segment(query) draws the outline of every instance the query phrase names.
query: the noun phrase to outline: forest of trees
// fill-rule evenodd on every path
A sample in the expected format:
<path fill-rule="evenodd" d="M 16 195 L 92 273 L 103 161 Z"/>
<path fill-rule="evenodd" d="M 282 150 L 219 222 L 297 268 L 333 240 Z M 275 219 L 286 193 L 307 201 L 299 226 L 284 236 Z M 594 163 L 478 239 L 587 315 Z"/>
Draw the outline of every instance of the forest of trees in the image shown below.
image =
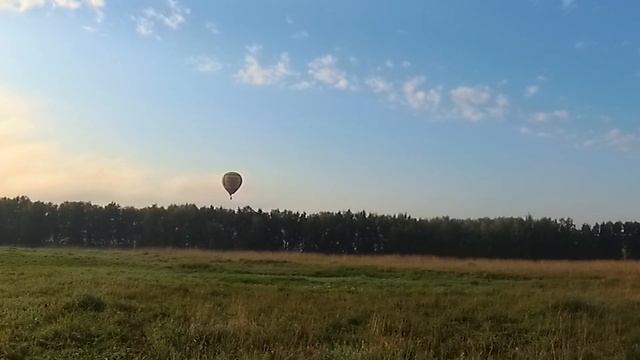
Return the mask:
<path fill-rule="evenodd" d="M 100 206 L 84 202 L 66 202 L 59 205 L 34 201 L 24 197 L 0 199 L 0 246 L 57 246 L 134 248 L 143 247 L 165 247 L 225 250 L 286 251 L 349 254 L 426 254 L 457 257 L 519 258 L 534 259 L 640 259 L 640 222 L 609 222 L 578 227 L 569 219 L 540 219 L 513 217 L 505 218 L 453 219 L 446 217 L 419 219 L 404 215 L 379 215 L 362 212 L 344 212 L 311 214 L 275 210 L 268 212 L 246 208 L 232 210 L 221 208 L 186 205 L 163 207 L 153 206 L 140 209 L 112 204 Z"/>

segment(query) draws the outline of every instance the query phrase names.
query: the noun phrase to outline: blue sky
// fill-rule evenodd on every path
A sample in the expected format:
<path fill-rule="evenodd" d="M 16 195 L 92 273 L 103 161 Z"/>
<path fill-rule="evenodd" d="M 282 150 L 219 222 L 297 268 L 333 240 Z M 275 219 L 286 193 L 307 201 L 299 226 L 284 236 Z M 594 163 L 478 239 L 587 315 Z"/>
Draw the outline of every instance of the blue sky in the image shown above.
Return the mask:
<path fill-rule="evenodd" d="M 307 211 L 359 209 L 382 213 L 407 212 L 416 216 L 570 216 L 577 220 L 636 219 L 640 206 L 640 48 L 640 3 L 624 1 L 555 0 L 481 1 L 241 1 L 0 0 L 0 158 L 0 192 L 10 196 L 21 194 L 49 201 L 82 200 L 137 205 L 187 203 L 293 209 Z M 232 203 L 220 187 L 220 175 L 233 169 L 245 174 L 245 185 Z"/>

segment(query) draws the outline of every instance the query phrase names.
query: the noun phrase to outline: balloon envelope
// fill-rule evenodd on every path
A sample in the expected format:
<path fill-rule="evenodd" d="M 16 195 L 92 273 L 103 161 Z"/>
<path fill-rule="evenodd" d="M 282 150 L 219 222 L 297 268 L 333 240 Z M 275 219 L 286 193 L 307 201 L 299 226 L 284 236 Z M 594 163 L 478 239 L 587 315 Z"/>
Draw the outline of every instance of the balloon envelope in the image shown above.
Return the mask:
<path fill-rule="evenodd" d="M 227 172 L 223 177 L 222 182 L 223 186 L 232 199 L 232 195 L 237 192 L 237 190 L 241 187 L 242 183 L 242 178 L 240 174 L 236 172 Z"/>

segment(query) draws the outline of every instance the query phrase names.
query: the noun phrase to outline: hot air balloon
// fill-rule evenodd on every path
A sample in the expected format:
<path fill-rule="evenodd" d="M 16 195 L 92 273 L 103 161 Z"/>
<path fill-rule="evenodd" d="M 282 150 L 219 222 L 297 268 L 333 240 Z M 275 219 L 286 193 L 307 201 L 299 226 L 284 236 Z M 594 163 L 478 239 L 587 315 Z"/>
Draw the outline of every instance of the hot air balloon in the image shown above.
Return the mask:
<path fill-rule="evenodd" d="M 223 186 L 230 196 L 230 199 L 233 199 L 233 194 L 237 192 L 237 191 L 241 186 L 243 181 L 241 175 L 236 172 L 228 172 L 223 176 L 222 181 Z"/>

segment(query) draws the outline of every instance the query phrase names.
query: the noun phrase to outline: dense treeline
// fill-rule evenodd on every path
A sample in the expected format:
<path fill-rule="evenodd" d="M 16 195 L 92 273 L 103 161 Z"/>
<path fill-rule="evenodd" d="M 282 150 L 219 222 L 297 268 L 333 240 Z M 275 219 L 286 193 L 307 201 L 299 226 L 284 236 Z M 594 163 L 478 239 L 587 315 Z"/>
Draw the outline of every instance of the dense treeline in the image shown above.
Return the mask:
<path fill-rule="evenodd" d="M 428 254 L 444 256 L 546 259 L 640 259 L 640 222 L 611 222 L 577 227 L 571 219 L 489 218 L 459 220 L 446 217 L 430 219 L 418 219 L 405 215 L 394 216 L 346 212 L 310 214 L 276 210 L 268 212 L 246 208 L 236 210 L 188 205 L 163 207 L 153 206 L 140 209 L 120 206 L 114 203 L 104 206 L 83 202 L 66 202 L 59 205 L 32 201 L 25 197 L 0 199 L 0 245 L 37 246 L 54 246 L 61 245 L 95 247 L 167 247 L 230 250 L 248 250 L 293 251 L 356 254 Z"/>

